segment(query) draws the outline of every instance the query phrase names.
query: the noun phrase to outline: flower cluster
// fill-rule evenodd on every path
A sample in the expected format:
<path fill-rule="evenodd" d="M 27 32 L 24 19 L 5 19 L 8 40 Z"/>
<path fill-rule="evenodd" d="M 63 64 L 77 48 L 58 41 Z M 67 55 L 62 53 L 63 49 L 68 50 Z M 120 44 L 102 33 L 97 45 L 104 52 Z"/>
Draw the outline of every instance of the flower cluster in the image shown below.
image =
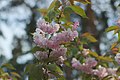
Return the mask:
<path fill-rule="evenodd" d="M 91 74 L 92 72 L 92 68 L 96 66 L 97 65 L 97 61 L 93 58 L 87 58 L 85 63 L 81 64 L 79 61 L 74 58 L 73 57 L 72 63 L 72 67 L 74 67 L 76 69 L 83 71 L 88 74 Z"/>
<path fill-rule="evenodd" d="M 50 34 L 54 33 L 58 31 L 60 27 L 59 28 L 59 24 L 56 24 L 53 26 L 49 23 L 42 19 L 39 19 L 37 23 L 37 27 L 43 31 L 44 32 Z"/>
<path fill-rule="evenodd" d="M 99 77 L 101 79 L 109 75 L 116 76 L 118 76 L 116 74 L 117 68 L 108 68 L 102 67 L 100 64 L 97 69 L 93 69 L 97 66 L 97 61 L 93 58 L 88 58 L 85 60 L 86 62 L 82 64 L 77 60 L 78 59 L 73 58 L 72 63 L 72 67 L 78 70 L 80 70 L 86 73 L 87 74 L 95 75 Z"/>
<path fill-rule="evenodd" d="M 51 49 L 50 53 L 49 51 L 38 51 L 35 53 L 35 57 L 40 60 L 43 60 L 48 58 L 50 57 L 59 59 L 58 60 L 58 62 L 60 62 L 64 60 L 66 52 L 67 52 L 67 48 L 61 46 L 63 45 L 61 44 L 72 41 L 77 37 L 78 37 L 78 32 L 76 31 L 78 24 L 78 22 L 73 25 L 73 29 L 72 30 L 70 29 L 65 30 L 61 32 L 58 32 L 60 27 L 60 25 L 58 24 L 53 25 L 48 22 L 44 21 L 46 20 L 40 19 L 39 21 L 38 19 L 36 31 L 37 32 L 33 33 L 33 37 L 34 41 L 37 45 L 38 46 L 42 48 Z"/>
<path fill-rule="evenodd" d="M 51 48 L 49 49 L 54 49 L 59 48 L 62 43 L 72 41 L 74 40 L 74 38 L 78 37 L 78 32 L 75 30 L 68 29 L 68 30 L 57 33 L 56 33 L 59 29 L 60 28 L 59 24 L 56 24 L 53 26 L 47 22 L 43 20 L 39 20 L 37 24 L 38 28 L 37 28 L 35 33 L 33 35 L 34 41 L 38 46 L 46 48 L 45 47 Z"/>

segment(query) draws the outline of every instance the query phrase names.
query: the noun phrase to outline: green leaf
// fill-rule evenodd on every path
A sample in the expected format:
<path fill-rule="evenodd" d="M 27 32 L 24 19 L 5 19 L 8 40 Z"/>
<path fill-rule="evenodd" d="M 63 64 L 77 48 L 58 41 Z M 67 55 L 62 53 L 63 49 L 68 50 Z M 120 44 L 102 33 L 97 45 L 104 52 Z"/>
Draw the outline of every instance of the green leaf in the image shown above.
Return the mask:
<path fill-rule="evenodd" d="M 83 17 L 84 18 L 88 18 L 85 12 L 81 7 L 77 6 L 73 5 L 75 6 L 69 6 L 75 13 Z"/>
<path fill-rule="evenodd" d="M 55 7 L 56 1 L 57 1 L 59 0 L 54 0 L 50 5 L 48 9 L 48 11 Z"/>
<path fill-rule="evenodd" d="M 32 65 L 34 64 L 28 64 L 25 68 L 24 73 L 29 73 L 30 70 Z"/>
<path fill-rule="evenodd" d="M 71 48 L 71 51 L 73 55 L 77 54 L 78 50 L 75 46 L 74 48 Z"/>
<path fill-rule="evenodd" d="M 5 72 L 3 70 L 1 67 L 0 69 L 0 74 Z"/>
<path fill-rule="evenodd" d="M 89 51 L 89 54 L 93 56 L 94 57 L 98 58 L 99 57 L 97 53 L 95 52 Z"/>
<path fill-rule="evenodd" d="M 119 29 L 115 29 L 117 30 L 114 30 L 114 34 L 112 35 L 114 35 L 119 32 Z"/>
<path fill-rule="evenodd" d="M 120 32 L 118 32 L 118 42 L 120 42 Z"/>
<path fill-rule="evenodd" d="M 98 59 L 108 62 L 112 62 L 113 60 L 113 59 L 109 57 L 99 56 Z"/>
<path fill-rule="evenodd" d="M 112 44 L 110 49 L 114 48 L 118 43 L 116 42 Z"/>
<path fill-rule="evenodd" d="M 9 69 L 16 70 L 13 66 L 12 64 L 6 63 L 1 66 L 2 68 L 5 67 Z"/>
<path fill-rule="evenodd" d="M 97 40 L 92 36 L 87 36 L 86 38 L 91 42 L 97 42 Z"/>
<path fill-rule="evenodd" d="M 44 75 L 42 68 L 42 67 L 43 66 L 39 65 L 32 64 L 28 66 L 30 66 L 29 69 L 28 73 L 29 71 L 29 80 L 43 80 L 43 73 Z M 28 69 L 27 68 L 27 70 L 28 70 Z"/>
<path fill-rule="evenodd" d="M 55 75 L 57 77 L 61 77 L 59 76 L 63 75 L 63 73 L 61 69 L 55 64 L 49 64 L 48 66 L 47 64 L 47 69 L 51 71 L 51 73 Z"/>
<path fill-rule="evenodd" d="M 37 51 L 45 51 L 45 49 L 43 48 L 38 47 L 40 46 L 36 46 L 30 50 L 32 51 L 30 52 L 35 53 Z"/>
<path fill-rule="evenodd" d="M 46 59 L 41 60 L 46 63 L 53 62 L 59 59 L 54 57 L 50 57 Z"/>
<path fill-rule="evenodd" d="M 61 77 L 56 80 L 66 80 L 64 76 Z"/>
<path fill-rule="evenodd" d="M 21 78 L 21 77 L 18 73 L 14 72 L 11 72 L 12 75 L 16 77 Z"/>
<path fill-rule="evenodd" d="M 67 67 L 70 67 L 71 65 L 69 61 L 67 60 L 65 60 L 64 63 Z"/>
<path fill-rule="evenodd" d="M 57 0 L 55 3 L 54 11 L 55 10 L 57 10 L 61 5 L 60 1 Z"/>
<path fill-rule="evenodd" d="M 87 38 L 90 42 L 97 42 L 97 41 L 91 34 L 87 32 L 87 33 L 82 34 L 82 38 L 83 37 Z"/>
<path fill-rule="evenodd" d="M 120 28 L 117 26 L 111 26 L 109 27 L 104 31 L 109 32 Z"/>
<path fill-rule="evenodd" d="M 87 0 L 74 0 L 80 2 L 84 4 L 88 4 L 91 3 Z"/>
<path fill-rule="evenodd" d="M 56 16 L 56 14 L 54 10 L 50 10 L 47 15 L 48 17 L 49 22 L 51 22 Z"/>
<path fill-rule="evenodd" d="M 66 20 L 70 21 L 70 16 L 73 11 L 70 7 L 65 7 L 63 13 L 66 19 Z"/>
<path fill-rule="evenodd" d="M 44 16 L 47 14 L 48 10 L 46 9 L 37 9 L 37 11 L 38 11 Z"/>

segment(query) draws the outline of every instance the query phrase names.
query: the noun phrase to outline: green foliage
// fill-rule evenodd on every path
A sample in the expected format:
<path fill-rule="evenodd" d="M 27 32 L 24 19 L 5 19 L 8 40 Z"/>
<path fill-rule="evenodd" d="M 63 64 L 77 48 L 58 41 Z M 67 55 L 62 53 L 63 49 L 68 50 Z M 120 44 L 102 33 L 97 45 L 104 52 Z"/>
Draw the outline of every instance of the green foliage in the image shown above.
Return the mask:
<path fill-rule="evenodd" d="M 55 64 L 49 64 L 46 66 L 47 68 L 50 72 L 51 73 L 57 77 L 60 78 L 63 76 L 63 71 Z"/>
<path fill-rule="evenodd" d="M 32 51 L 30 52 L 35 53 L 37 51 L 45 51 L 45 49 L 43 48 L 41 48 L 37 46 L 36 46 L 30 50 Z"/>
<path fill-rule="evenodd" d="M 17 70 L 13 67 L 14 66 L 8 63 L 6 63 L 0 66 L 0 79 L 4 80 L 13 79 L 11 80 L 16 80 L 21 79 L 21 76 L 17 73 L 14 71 Z M 9 72 L 4 71 L 5 67 L 8 71 L 9 70 L 11 71 Z"/>
<path fill-rule="evenodd" d="M 4 64 L 0 67 L 2 68 L 5 67 L 12 70 L 15 70 L 15 68 L 13 67 L 14 66 L 8 63 Z"/>
<path fill-rule="evenodd" d="M 42 75 L 44 75 L 43 70 L 41 65 L 31 64 L 30 64 L 26 66 L 25 72 L 29 74 L 29 80 L 44 80 L 44 76 Z"/>
<path fill-rule="evenodd" d="M 74 6 L 74 1 L 76 1 L 84 4 L 88 4 L 91 3 L 87 0 L 69 0 L 72 6 L 73 4 Z"/>
<path fill-rule="evenodd" d="M 83 17 L 83 18 L 87 18 L 87 16 L 85 12 L 81 7 L 77 6 L 73 5 L 75 6 L 69 6 L 75 13 Z"/>
<path fill-rule="evenodd" d="M 88 33 L 85 33 L 81 35 L 82 37 L 87 39 L 91 42 L 97 42 L 97 41 L 91 34 L 87 32 Z"/>
<path fill-rule="evenodd" d="M 70 16 L 73 11 L 72 10 L 70 7 L 65 7 L 64 9 L 64 13 L 63 11 L 65 18 L 65 19 L 70 20 Z"/>
<path fill-rule="evenodd" d="M 90 4 L 89 0 L 74 0 L 80 2 L 84 4 Z"/>
<path fill-rule="evenodd" d="M 48 11 L 54 8 L 57 1 L 58 3 L 58 0 L 57 0 L 53 0 L 53 1 L 50 5 L 48 9 L 47 8 Z"/>
<path fill-rule="evenodd" d="M 115 30 L 118 30 L 120 28 L 117 26 L 111 26 L 107 28 L 106 31 L 107 32 Z"/>

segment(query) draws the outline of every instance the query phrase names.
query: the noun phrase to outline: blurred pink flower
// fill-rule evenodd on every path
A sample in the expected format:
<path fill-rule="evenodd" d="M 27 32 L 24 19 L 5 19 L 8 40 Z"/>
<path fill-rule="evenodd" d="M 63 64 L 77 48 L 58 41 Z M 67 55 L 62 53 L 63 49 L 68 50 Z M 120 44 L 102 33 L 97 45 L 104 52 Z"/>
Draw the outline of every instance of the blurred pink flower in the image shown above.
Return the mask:
<path fill-rule="evenodd" d="M 44 51 L 45 52 L 40 51 L 36 51 L 36 53 L 34 53 L 35 57 L 39 60 L 43 60 L 48 58 L 48 53 Z"/>
<path fill-rule="evenodd" d="M 79 24 L 78 20 L 77 22 L 75 22 L 73 26 L 73 30 L 76 30 L 78 28 Z"/>
<path fill-rule="evenodd" d="M 92 68 L 93 66 L 94 68 L 97 64 L 97 61 L 93 58 L 87 58 L 85 64 L 86 65 Z"/>
<path fill-rule="evenodd" d="M 107 68 L 107 71 L 109 75 L 118 76 L 116 74 L 117 68 Z"/>
<path fill-rule="evenodd" d="M 46 33 L 50 34 L 54 33 L 58 31 L 60 27 L 59 28 L 59 24 L 55 24 L 54 26 L 48 22 L 47 22 L 43 19 L 39 19 L 37 22 L 37 27 Z"/>
<path fill-rule="evenodd" d="M 80 67 L 81 63 L 75 58 L 73 58 L 71 64 L 72 62 L 72 67 L 76 69 L 80 69 Z"/>
<path fill-rule="evenodd" d="M 107 76 L 108 74 L 107 69 L 101 66 L 99 66 L 98 69 L 92 71 L 93 74 L 96 75 L 101 79 Z"/>
<path fill-rule="evenodd" d="M 52 57 L 59 58 L 60 56 L 64 57 L 67 51 L 67 48 L 59 48 L 57 49 L 52 49 L 54 50 L 50 53 L 50 57 Z"/>
<path fill-rule="evenodd" d="M 115 57 L 116 62 L 119 64 L 120 64 L 120 53 L 117 53 Z"/>
<path fill-rule="evenodd" d="M 89 49 L 83 49 L 82 53 L 85 57 L 86 56 L 89 54 Z"/>

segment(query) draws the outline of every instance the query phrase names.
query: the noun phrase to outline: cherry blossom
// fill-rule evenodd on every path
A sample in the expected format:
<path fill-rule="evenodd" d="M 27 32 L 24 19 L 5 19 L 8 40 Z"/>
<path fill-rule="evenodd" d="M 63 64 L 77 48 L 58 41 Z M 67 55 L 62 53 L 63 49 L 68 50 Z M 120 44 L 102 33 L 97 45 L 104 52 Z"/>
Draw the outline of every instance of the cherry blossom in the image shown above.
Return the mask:
<path fill-rule="evenodd" d="M 120 63 L 120 53 L 117 53 L 115 57 L 115 59 L 119 65 Z"/>
<path fill-rule="evenodd" d="M 108 74 L 107 69 L 106 68 L 101 66 L 100 64 L 98 68 L 98 69 L 92 71 L 94 75 L 96 75 L 101 79 L 107 76 Z"/>
<path fill-rule="evenodd" d="M 37 27 L 43 31 L 49 34 L 50 34 L 54 33 L 58 31 L 60 27 L 59 28 L 59 24 L 55 24 L 54 26 L 48 22 L 47 22 L 43 19 L 39 19 L 37 22 Z"/>

